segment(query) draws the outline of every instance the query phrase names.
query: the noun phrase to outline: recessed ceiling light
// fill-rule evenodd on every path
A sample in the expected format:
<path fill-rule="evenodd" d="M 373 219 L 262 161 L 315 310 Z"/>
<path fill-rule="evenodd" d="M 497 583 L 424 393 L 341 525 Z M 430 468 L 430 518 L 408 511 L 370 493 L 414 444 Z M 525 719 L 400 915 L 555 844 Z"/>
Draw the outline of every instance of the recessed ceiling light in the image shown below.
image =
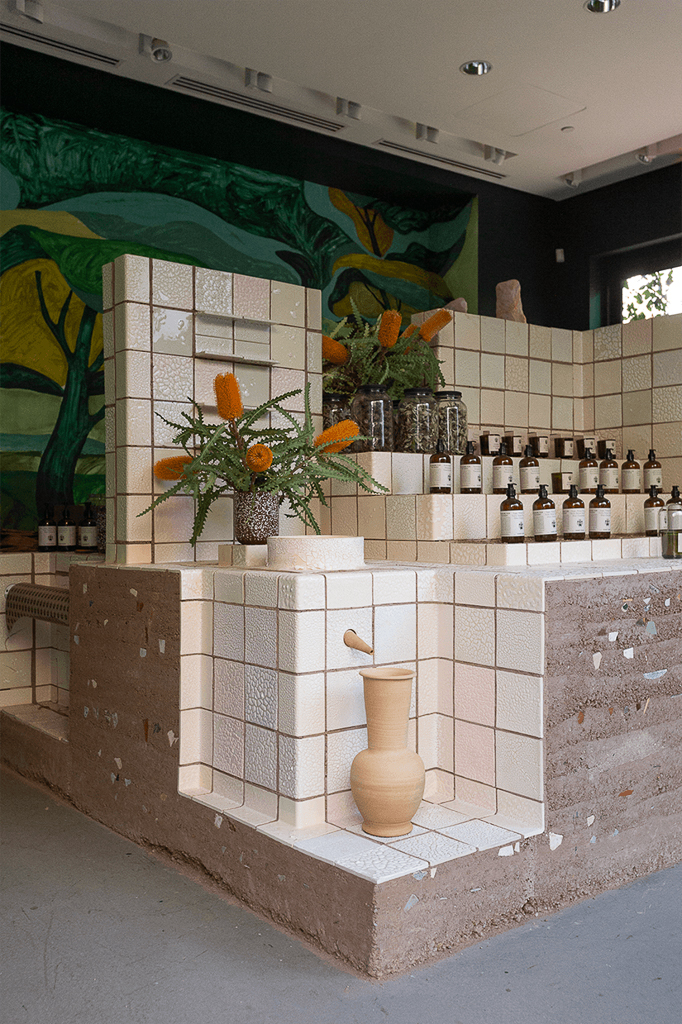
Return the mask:
<path fill-rule="evenodd" d="M 619 7 L 621 0 L 589 0 L 584 5 L 587 10 L 593 13 L 608 13 Z"/>
<path fill-rule="evenodd" d="M 460 67 L 460 71 L 468 75 L 484 75 L 488 73 L 492 70 L 492 65 L 488 62 L 484 60 L 474 60 L 463 63 Z"/>

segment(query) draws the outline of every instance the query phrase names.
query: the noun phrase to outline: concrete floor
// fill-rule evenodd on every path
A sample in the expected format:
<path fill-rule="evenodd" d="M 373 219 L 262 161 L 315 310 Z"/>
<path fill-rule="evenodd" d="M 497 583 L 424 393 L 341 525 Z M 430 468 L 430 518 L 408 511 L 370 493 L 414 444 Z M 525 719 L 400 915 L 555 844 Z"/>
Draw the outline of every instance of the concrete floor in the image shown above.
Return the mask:
<path fill-rule="evenodd" d="M 0 773 L 3 902 L 0 918 L 1 977 L 0 1016 L 4 1024 L 389 1024 L 605 1024 L 672 1024 L 680 1020 L 682 1000 L 681 914 L 682 864 L 546 918 L 539 918 L 430 967 L 381 983 L 357 977 L 256 917 L 247 910 L 54 799 L 46 792 L 4 771 Z"/>

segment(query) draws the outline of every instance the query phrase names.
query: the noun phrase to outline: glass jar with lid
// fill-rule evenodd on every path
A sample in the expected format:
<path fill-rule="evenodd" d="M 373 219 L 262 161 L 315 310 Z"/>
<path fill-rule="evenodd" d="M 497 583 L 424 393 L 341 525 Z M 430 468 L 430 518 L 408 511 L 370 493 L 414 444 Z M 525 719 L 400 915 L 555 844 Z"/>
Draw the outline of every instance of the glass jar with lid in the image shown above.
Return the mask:
<path fill-rule="evenodd" d="M 349 396 L 337 393 L 324 392 L 322 405 L 323 427 L 325 430 L 337 423 L 351 418 L 350 411 L 350 401 Z"/>
<path fill-rule="evenodd" d="M 452 455 L 465 454 L 468 437 L 468 419 L 466 406 L 462 400 L 462 392 L 454 390 L 444 390 L 435 393 L 438 412 L 438 438 L 443 444 L 445 452 Z"/>
<path fill-rule="evenodd" d="M 418 452 L 431 454 L 435 451 L 438 438 L 438 413 L 437 404 L 432 390 L 428 386 L 406 389 L 399 407 L 399 425 L 398 450 L 405 452 Z"/>
<path fill-rule="evenodd" d="M 367 451 L 392 451 L 394 446 L 393 415 L 392 402 L 385 385 L 367 384 L 359 387 L 351 403 L 350 416 L 358 425 L 361 434 L 368 439 L 355 441 L 349 450 L 358 452 Z"/>

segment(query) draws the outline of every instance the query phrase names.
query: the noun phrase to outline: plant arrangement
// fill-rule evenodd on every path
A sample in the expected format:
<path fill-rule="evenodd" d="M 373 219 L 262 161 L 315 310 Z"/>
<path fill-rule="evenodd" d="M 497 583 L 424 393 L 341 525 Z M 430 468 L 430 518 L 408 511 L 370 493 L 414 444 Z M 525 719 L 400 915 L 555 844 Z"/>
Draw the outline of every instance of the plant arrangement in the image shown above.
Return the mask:
<path fill-rule="evenodd" d="M 426 385 L 433 389 L 446 385 L 438 361 L 430 345 L 433 338 L 453 317 L 447 309 L 438 310 L 421 327 L 411 324 L 402 331 L 402 316 L 398 310 L 387 310 L 374 323 L 362 317 L 356 308 L 353 316 L 344 318 L 323 335 L 322 346 L 325 391 L 349 395 L 354 395 L 360 385 L 381 384 L 386 386 L 392 400 L 401 400 L 406 389 Z"/>
<path fill-rule="evenodd" d="M 175 494 L 191 494 L 195 500 L 195 515 L 191 543 L 195 544 L 204 527 L 209 509 L 217 498 L 228 493 L 254 496 L 251 505 L 255 510 L 255 495 L 273 495 L 277 506 L 288 499 L 292 518 L 298 517 L 317 534 L 321 532 L 311 507 L 311 500 L 317 498 L 323 505 L 327 504 L 321 485 L 326 478 L 354 482 L 368 491 L 386 490 L 352 459 L 341 452 L 359 436 L 358 424 L 350 420 L 341 421 L 316 436 L 309 406 L 309 385 L 304 389 L 304 423 L 282 406 L 284 401 L 303 392 L 299 389 L 272 399 L 251 410 L 244 410 L 238 382 L 233 373 L 216 375 L 214 386 L 218 412 L 224 422 L 216 424 L 206 422 L 199 406 L 194 402 L 194 414 L 181 413 L 185 423 L 179 424 L 160 417 L 177 431 L 172 442 L 181 446 L 184 453 L 159 460 L 153 469 L 157 479 L 175 483 L 140 514 L 145 514 Z M 265 427 L 260 425 L 268 412 L 274 413 L 281 426 Z"/>

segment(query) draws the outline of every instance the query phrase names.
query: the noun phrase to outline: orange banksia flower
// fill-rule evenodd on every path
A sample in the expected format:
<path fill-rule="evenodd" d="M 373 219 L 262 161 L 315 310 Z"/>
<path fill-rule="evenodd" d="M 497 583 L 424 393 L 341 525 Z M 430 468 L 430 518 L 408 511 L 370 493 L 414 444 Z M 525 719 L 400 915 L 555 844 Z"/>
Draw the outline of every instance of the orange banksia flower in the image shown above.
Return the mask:
<path fill-rule="evenodd" d="M 229 420 L 238 419 L 243 413 L 243 405 L 239 385 L 235 376 L 231 373 L 217 375 L 214 381 L 214 387 L 217 403 L 218 414 L 224 419 Z"/>
<path fill-rule="evenodd" d="M 247 451 L 245 458 L 246 465 L 252 472 L 259 473 L 263 473 L 269 469 L 273 461 L 273 454 L 270 448 L 263 444 L 258 443 L 251 446 Z"/>
<path fill-rule="evenodd" d="M 325 430 L 314 439 L 314 446 L 324 445 L 330 442 L 336 442 L 326 447 L 323 454 L 339 452 L 346 448 L 354 439 L 359 433 L 359 428 L 358 424 L 351 420 L 342 420 Z"/>
<path fill-rule="evenodd" d="M 154 474 L 158 480 L 175 481 L 179 480 L 183 477 L 185 467 L 193 461 L 191 457 L 186 455 L 163 458 L 154 464 Z"/>
<path fill-rule="evenodd" d="M 419 330 L 419 334 L 426 342 L 430 342 L 435 335 L 452 320 L 452 315 L 449 311 L 442 309 L 435 313 L 423 324 Z"/>
<path fill-rule="evenodd" d="M 381 347 L 386 348 L 392 348 L 397 342 L 402 322 L 401 314 L 396 310 L 387 310 L 382 315 L 378 332 L 378 337 Z"/>
<path fill-rule="evenodd" d="M 340 342 L 325 335 L 322 335 L 322 351 L 323 359 L 336 365 L 342 365 L 347 361 L 349 353 L 347 348 Z"/>

